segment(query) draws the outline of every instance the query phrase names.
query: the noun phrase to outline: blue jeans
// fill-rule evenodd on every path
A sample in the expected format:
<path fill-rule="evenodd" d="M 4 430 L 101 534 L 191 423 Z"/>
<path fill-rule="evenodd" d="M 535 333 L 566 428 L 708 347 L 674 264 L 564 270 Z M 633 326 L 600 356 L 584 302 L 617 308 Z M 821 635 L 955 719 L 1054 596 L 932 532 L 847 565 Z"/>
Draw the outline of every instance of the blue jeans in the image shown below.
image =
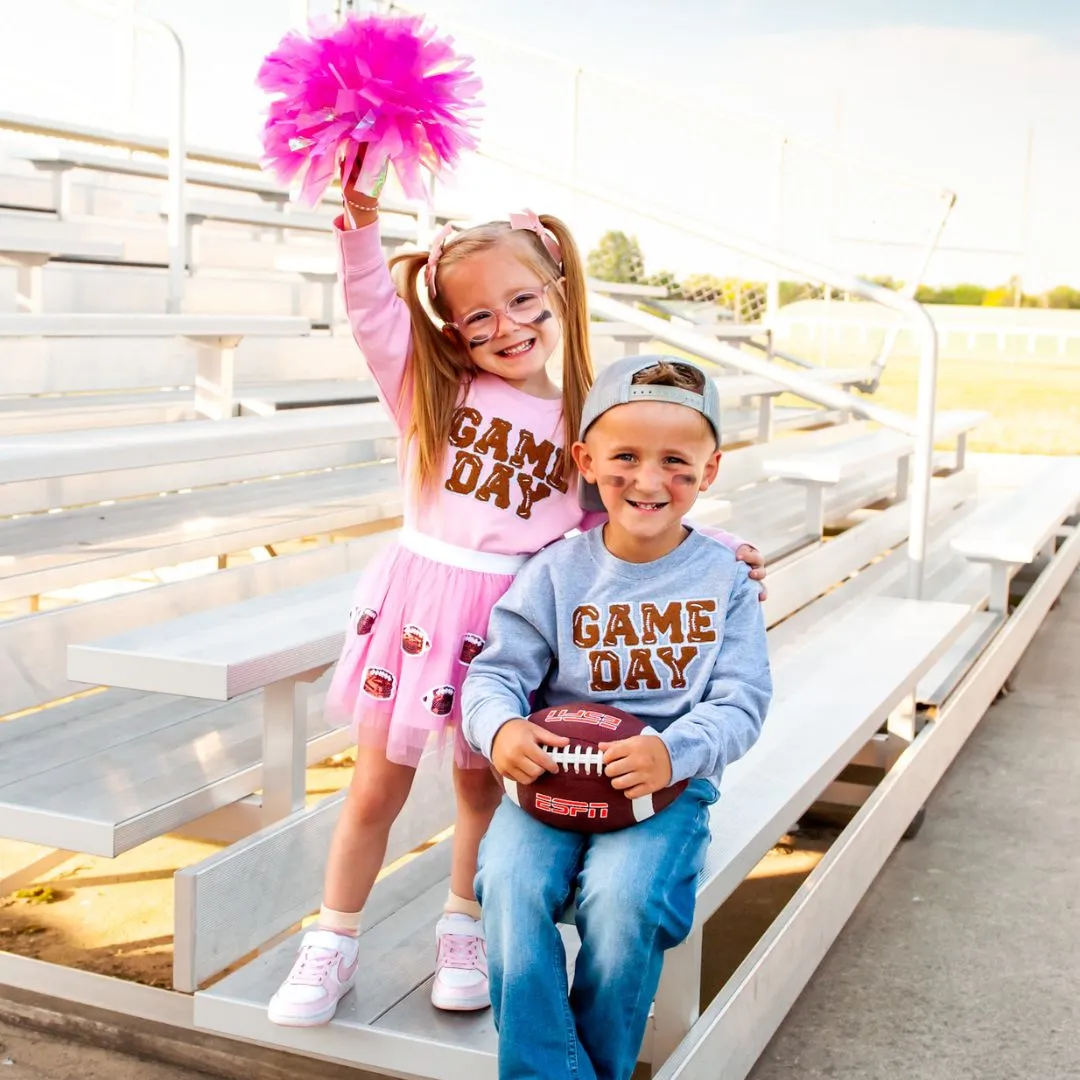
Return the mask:
<path fill-rule="evenodd" d="M 684 941 L 693 926 L 697 876 L 709 845 L 708 808 L 718 795 L 709 781 L 695 779 L 674 803 L 650 819 L 621 831 L 590 836 L 553 829 L 536 821 L 504 797 L 481 845 L 475 892 L 481 903 L 487 941 L 494 1020 L 499 1033 L 499 1080 L 630 1080 L 660 976 L 664 951 Z M 582 941 L 571 989 L 567 986 L 566 959 L 557 921 L 577 890 L 576 925 Z"/>

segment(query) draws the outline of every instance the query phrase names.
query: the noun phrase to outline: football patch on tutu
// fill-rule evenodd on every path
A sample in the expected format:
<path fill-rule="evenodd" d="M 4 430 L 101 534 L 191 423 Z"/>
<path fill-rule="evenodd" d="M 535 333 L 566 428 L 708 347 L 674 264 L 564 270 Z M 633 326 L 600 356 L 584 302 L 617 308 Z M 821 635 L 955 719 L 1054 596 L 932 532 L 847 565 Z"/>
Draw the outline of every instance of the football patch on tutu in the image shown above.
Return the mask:
<path fill-rule="evenodd" d="M 415 624 L 408 624 L 403 627 L 401 646 L 403 653 L 412 656 L 421 656 L 431 648 L 431 641 L 426 631 L 421 627 Z"/>
<path fill-rule="evenodd" d="M 369 667 L 364 670 L 362 687 L 365 694 L 370 697 L 377 700 L 390 700 L 395 694 L 395 676 L 389 671 L 380 667 Z"/>
<path fill-rule="evenodd" d="M 453 686 L 443 685 L 427 692 L 422 699 L 423 704 L 433 715 L 440 716 L 449 715 L 453 707 L 455 696 L 455 690 Z"/>
<path fill-rule="evenodd" d="M 369 607 L 353 607 L 349 613 L 349 624 L 358 636 L 365 636 L 371 633 L 378 614 L 376 610 Z"/>
<path fill-rule="evenodd" d="M 485 644 L 485 639 L 477 634 L 467 633 L 462 640 L 459 653 L 459 662 L 465 665 L 469 665 L 478 656 Z"/>

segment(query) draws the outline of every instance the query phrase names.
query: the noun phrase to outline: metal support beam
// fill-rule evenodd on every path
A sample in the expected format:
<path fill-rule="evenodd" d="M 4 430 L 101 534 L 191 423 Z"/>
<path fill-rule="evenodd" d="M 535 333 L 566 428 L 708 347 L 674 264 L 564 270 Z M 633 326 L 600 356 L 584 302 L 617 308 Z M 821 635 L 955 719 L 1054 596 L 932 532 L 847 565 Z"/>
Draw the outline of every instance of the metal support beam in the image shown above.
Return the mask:
<path fill-rule="evenodd" d="M 0 898 L 26 887 L 75 856 L 76 853 L 66 850 L 56 849 L 38 857 L 4 877 L 0 878 Z"/>
<path fill-rule="evenodd" d="M 308 683 L 290 677 L 267 686 L 264 692 L 263 822 L 269 825 L 304 807 L 306 791 L 306 744 Z"/>

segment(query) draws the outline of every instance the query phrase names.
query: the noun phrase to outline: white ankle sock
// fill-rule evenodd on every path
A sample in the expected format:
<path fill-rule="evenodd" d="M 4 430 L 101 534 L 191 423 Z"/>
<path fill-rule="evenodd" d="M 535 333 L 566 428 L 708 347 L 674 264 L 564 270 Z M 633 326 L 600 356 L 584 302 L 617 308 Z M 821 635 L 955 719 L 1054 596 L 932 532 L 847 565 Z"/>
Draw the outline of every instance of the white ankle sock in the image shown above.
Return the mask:
<path fill-rule="evenodd" d="M 322 905 L 319 912 L 318 925 L 323 929 L 354 937 L 359 937 L 362 914 L 361 912 L 341 912 Z"/>
<path fill-rule="evenodd" d="M 449 891 L 443 910 L 444 914 L 463 914 L 477 920 L 481 919 L 481 905 L 474 899 L 470 900 L 456 895 L 453 891 Z"/>

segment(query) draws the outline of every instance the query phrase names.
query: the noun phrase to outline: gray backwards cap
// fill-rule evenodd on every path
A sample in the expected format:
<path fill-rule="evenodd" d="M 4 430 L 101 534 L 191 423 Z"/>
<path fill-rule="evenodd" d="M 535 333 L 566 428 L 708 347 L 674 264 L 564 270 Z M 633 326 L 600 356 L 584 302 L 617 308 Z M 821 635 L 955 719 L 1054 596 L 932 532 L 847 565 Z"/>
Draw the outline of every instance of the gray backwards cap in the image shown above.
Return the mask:
<path fill-rule="evenodd" d="M 664 355 L 635 355 L 618 360 L 600 371 L 585 400 L 578 435 L 579 440 L 584 440 L 587 431 L 603 413 L 617 406 L 637 401 L 662 401 L 684 405 L 703 415 L 711 426 L 720 446 L 720 398 L 716 383 L 700 366 L 683 358 Z M 703 385 L 701 393 L 670 386 L 654 384 L 636 384 L 632 381 L 637 374 L 662 362 L 693 369 L 700 374 Z M 579 483 L 579 502 L 584 511 L 605 511 L 596 486 L 580 478 Z"/>

